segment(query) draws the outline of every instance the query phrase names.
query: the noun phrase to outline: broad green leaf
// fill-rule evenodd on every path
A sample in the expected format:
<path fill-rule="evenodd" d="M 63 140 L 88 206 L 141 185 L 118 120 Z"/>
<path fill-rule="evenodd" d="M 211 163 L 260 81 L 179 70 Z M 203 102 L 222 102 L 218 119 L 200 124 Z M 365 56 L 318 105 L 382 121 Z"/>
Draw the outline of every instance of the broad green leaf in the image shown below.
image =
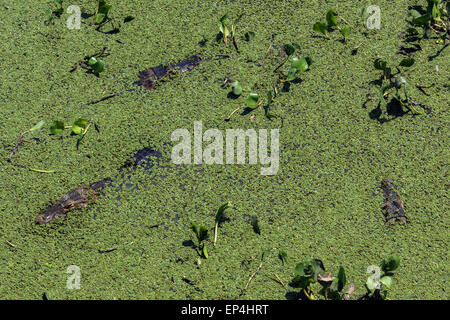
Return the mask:
<path fill-rule="evenodd" d="M 388 259 L 384 259 L 382 263 L 382 267 L 383 271 L 388 272 L 396 270 L 399 266 L 400 264 L 400 260 L 398 256 L 396 255 L 392 255 L 394 256 L 390 256 Z"/>
<path fill-rule="evenodd" d="M 436 2 L 433 4 L 432 13 L 433 20 L 437 21 L 441 21 L 440 16 L 440 11 L 437 3 Z"/>
<path fill-rule="evenodd" d="M 97 63 L 97 59 L 95 57 L 91 57 L 88 62 L 88 65 L 91 66 L 91 67 Z"/>
<path fill-rule="evenodd" d="M 379 58 L 377 58 L 374 62 L 374 67 L 379 70 L 383 70 L 384 71 L 386 69 L 387 63 L 386 61 L 382 60 Z"/>
<path fill-rule="evenodd" d="M 105 18 L 107 16 L 103 13 L 98 13 L 96 17 L 96 24 L 100 24 Z"/>
<path fill-rule="evenodd" d="M 90 67 L 92 68 L 94 72 L 99 73 L 103 71 L 104 70 L 104 66 L 105 64 L 103 60 L 99 60 L 92 66 Z"/>
<path fill-rule="evenodd" d="M 396 88 L 400 88 L 402 85 L 406 84 L 406 81 L 404 77 L 400 76 L 398 77 L 396 77 L 395 80 L 395 84 Z"/>
<path fill-rule="evenodd" d="M 415 19 L 420 17 L 421 15 L 418 11 L 413 9 L 414 10 L 410 10 L 409 14 Z"/>
<path fill-rule="evenodd" d="M 324 34 L 326 36 L 328 32 L 327 31 L 327 25 L 325 23 L 321 22 L 316 22 L 313 26 L 313 30 L 320 33 Z"/>
<path fill-rule="evenodd" d="M 426 24 L 430 19 L 429 15 L 427 14 L 413 19 L 413 24 L 417 26 L 422 26 Z"/>
<path fill-rule="evenodd" d="M 206 245 L 204 245 L 202 249 L 202 253 L 206 260 L 207 258 L 208 260 L 208 255 L 206 247 Z"/>
<path fill-rule="evenodd" d="M 198 227 L 196 223 L 192 222 L 191 224 L 191 228 L 192 230 L 195 234 L 198 240 L 199 240 L 199 232 Z"/>
<path fill-rule="evenodd" d="M 100 6 L 98 12 L 104 14 L 106 16 L 109 11 L 112 7 L 112 5 L 107 5 L 105 2 L 104 4 Z"/>
<path fill-rule="evenodd" d="M 420 34 L 419 33 L 417 29 L 415 28 L 408 28 L 406 32 L 407 34 L 411 36 L 416 35 Z"/>
<path fill-rule="evenodd" d="M 284 50 L 288 56 L 290 56 L 294 53 L 296 49 L 293 45 L 289 44 L 285 44 L 283 47 Z"/>
<path fill-rule="evenodd" d="M 45 123 L 45 122 L 46 121 L 42 120 L 40 121 L 33 126 L 33 127 L 28 130 L 30 131 L 34 131 L 42 128 Z"/>
<path fill-rule="evenodd" d="M 375 288 L 376 290 L 378 286 L 378 282 L 374 279 L 372 277 L 368 277 L 366 283 L 367 289 L 371 292 L 375 291 Z"/>
<path fill-rule="evenodd" d="M 298 264 L 297 264 L 294 270 L 294 275 L 297 276 L 304 276 L 305 274 L 305 270 L 304 272 L 306 265 L 306 263 L 300 263 Z"/>
<path fill-rule="evenodd" d="M 72 132 L 77 135 L 83 134 L 87 126 L 87 120 L 86 120 L 82 118 L 78 118 L 74 123 L 72 126 Z"/>
<path fill-rule="evenodd" d="M 223 30 L 223 34 L 227 37 L 231 36 L 230 35 L 230 32 L 228 28 L 228 27 L 225 26 Z"/>
<path fill-rule="evenodd" d="M 299 59 L 299 61 L 295 64 L 295 68 L 297 68 L 300 72 L 304 72 L 309 68 L 308 63 L 306 58 L 303 57 Z"/>
<path fill-rule="evenodd" d="M 392 68 L 387 67 L 389 68 L 387 68 L 384 70 L 385 74 L 386 79 L 387 78 L 390 78 L 392 70 L 390 69 Z"/>
<path fill-rule="evenodd" d="M 202 225 L 201 225 L 199 229 L 199 242 L 201 242 L 207 240 L 208 236 L 208 231 L 206 227 Z"/>
<path fill-rule="evenodd" d="M 243 90 L 241 86 L 238 81 L 234 81 L 231 85 L 232 86 L 232 90 L 233 94 L 235 94 L 237 96 L 241 95 L 243 91 Z"/>
<path fill-rule="evenodd" d="M 215 221 L 217 223 L 219 223 L 221 221 L 224 216 L 225 210 L 232 207 L 231 203 L 229 202 L 225 202 L 227 203 L 222 204 L 219 208 L 216 214 Z"/>
<path fill-rule="evenodd" d="M 385 276 L 381 278 L 380 281 L 385 287 L 389 289 L 391 287 L 392 283 L 392 277 L 388 276 Z"/>
<path fill-rule="evenodd" d="M 344 39 L 347 39 L 350 34 L 351 30 L 349 26 L 345 25 L 343 27 L 342 25 L 341 31 L 340 29 L 342 36 L 343 34 Z"/>
<path fill-rule="evenodd" d="M 400 62 L 399 66 L 407 67 L 411 67 L 414 63 L 416 61 L 412 58 L 409 57 L 404 59 Z"/>
<path fill-rule="evenodd" d="M 271 90 L 268 90 L 267 93 L 268 105 L 272 104 L 274 100 L 273 99 L 273 94 Z"/>
<path fill-rule="evenodd" d="M 292 62 L 291 67 L 295 69 L 300 70 L 301 63 L 299 58 L 295 57 L 292 60 Z M 306 63 L 306 60 L 305 61 Z"/>
<path fill-rule="evenodd" d="M 331 10 L 327 10 L 326 15 L 326 20 L 329 27 L 337 26 L 337 20 L 336 18 L 337 14 L 334 10 L 330 9 Z"/>
<path fill-rule="evenodd" d="M 51 124 L 50 129 L 51 134 L 57 134 L 61 133 L 64 129 L 64 123 L 62 121 L 58 121 L 56 120 Z"/>
<path fill-rule="evenodd" d="M 256 93 L 250 93 L 248 97 L 245 101 L 246 105 L 250 108 L 252 108 L 256 106 L 259 99 L 259 95 Z"/>
<path fill-rule="evenodd" d="M 297 72 L 298 72 L 298 69 L 297 68 L 291 67 L 288 72 L 287 76 L 286 81 L 291 81 L 295 80 Z"/>

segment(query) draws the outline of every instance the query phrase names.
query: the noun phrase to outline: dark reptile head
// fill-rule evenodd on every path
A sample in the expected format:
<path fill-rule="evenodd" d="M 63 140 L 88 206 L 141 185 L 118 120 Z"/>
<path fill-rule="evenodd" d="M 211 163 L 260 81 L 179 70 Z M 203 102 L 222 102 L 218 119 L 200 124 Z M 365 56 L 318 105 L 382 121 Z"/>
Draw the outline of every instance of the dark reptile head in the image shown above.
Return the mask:
<path fill-rule="evenodd" d="M 52 219 L 50 215 L 41 214 L 36 217 L 35 222 L 37 224 L 45 224 L 51 221 Z"/>
<path fill-rule="evenodd" d="M 63 215 L 65 212 L 64 208 L 59 204 L 55 204 L 55 205 L 49 207 L 44 211 L 36 217 L 35 222 L 37 224 L 45 224 L 58 217 L 59 216 Z"/>

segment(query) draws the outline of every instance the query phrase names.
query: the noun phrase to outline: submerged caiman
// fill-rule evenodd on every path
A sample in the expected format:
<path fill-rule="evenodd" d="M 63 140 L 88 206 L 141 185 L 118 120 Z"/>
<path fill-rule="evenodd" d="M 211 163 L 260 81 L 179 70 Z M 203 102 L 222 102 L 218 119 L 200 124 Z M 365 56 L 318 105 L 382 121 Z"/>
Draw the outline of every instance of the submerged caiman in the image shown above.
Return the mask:
<path fill-rule="evenodd" d="M 35 222 L 37 224 L 45 224 L 57 218 L 65 215 L 70 211 L 74 209 L 87 207 L 91 203 L 95 202 L 98 198 L 101 190 L 108 186 L 112 182 L 112 178 L 106 178 L 90 184 L 80 186 L 61 196 L 58 202 L 48 207 L 36 217 Z M 148 164 L 147 169 L 153 165 L 149 162 L 145 162 L 151 157 L 159 158 L 163 155 L 159 152 L 154 150 L 150 147 L 146 147 L 136 152 L 132 159 L 128 159 L 119 169 L 119 173 L 124 169 L 132 168 L 133 169 L 146 163 Z"/>

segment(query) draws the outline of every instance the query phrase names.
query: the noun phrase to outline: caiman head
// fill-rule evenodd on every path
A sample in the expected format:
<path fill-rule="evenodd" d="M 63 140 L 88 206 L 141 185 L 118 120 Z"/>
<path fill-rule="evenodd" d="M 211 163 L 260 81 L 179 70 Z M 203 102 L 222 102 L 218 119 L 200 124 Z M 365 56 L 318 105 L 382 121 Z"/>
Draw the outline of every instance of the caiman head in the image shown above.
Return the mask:
<path fill-rule="evenodd" d="M 66 213 L 66 211 L 60 204 L 56 204 L 54 205 L 49 207 L 43 212 L 36 217 L 35 222 L 37 224 L 45 224 L 51 221 L 57 217 L 62 215 Z"/>

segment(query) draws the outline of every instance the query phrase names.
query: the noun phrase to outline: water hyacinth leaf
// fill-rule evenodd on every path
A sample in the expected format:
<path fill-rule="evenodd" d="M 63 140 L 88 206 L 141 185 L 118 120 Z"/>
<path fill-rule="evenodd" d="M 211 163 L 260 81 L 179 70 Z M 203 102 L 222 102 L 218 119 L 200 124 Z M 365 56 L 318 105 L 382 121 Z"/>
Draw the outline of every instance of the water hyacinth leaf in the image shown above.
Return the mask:
<path fill-rule="evenodd" d="M 86 120 L 82 118 L 78 118 L 74 123 L 72 126 L 72 132 L 77 135 L 83 134 L 87 126 L 87 120 Z"/>
<path fill-rule="evenodd" d="M 107 16 L 103 13 L 98 13 L 96 19 L 96 24 L 100 24 L 105 18 Z"/>
<path fill-rule="evenodd" d="M 419 33 L 417 29 L 415 28 L 408 28 L 406 32 L 407 34 L 411 36 L 418 35 Z"/>
<path fill-rule="evenodd" d="M 241 86 L 238 81 L 234 81 L 231 85 L 232 86 L 232 90 L 233 94 L 235 94 L 237 96 L 241 95 L 243 90 Z"/>
<path fill-rule="evenodd" d="M 392 70 L 390 69 L 392 68 L 387 67 L 389 68 L 386 68 L 384 72 L 385 72 L 385 76 L 386 78 L 390 78 Z"/>
<path fill-rule="evenodd" d="M 294 276 L 304 276 L 305 274 L 305 270 L 306 264 L 304 263 L 300 263 L 298 264 L 297 264 L 294 270 Z"/>
<path fill-rule="evenodd" d="M 374 278 L 370 277 L 368 277 L 366 282 L 366 286 L 369 291 L 372 292 L 377 289 L 379 284 L 378 283 Z"/>
<path fill-rule="evenodd" d="M 437 2 L 434 2 L 432 10 L 432 14 L 433 20 L 437 21 L 441 21 L 440 16 L 440 12 Z"/>
<path fill-rule="evenodd" d="M 33 131 L 41 129 L 45 123 L 45 122 L 46 121 L 42 120 L 40 121 L 33 126 L 33 127 L 29 129 L 29 131 Z"/>
<path fill-rule="evenodd" d="M 403 84 L 406 84 L 406 81 L 404 77 L 400 76 L 395 79 L 395 84 L 396 88 L 400 88 Z"/>
<path fill-rule="evenodd" d="M 295 67 L 301 72 L 303 72 L 307 70 L 309 66 L 308 65 L 307 59 L 303 57 L 297 62 Z"/>
<path fill-rule="evenodd" d="M 320 33 L 324 34 L 326 37 L 327 33 L 327 25 L 325 23 L 321 22 L 316 22 L 313 26 L 313 30 Z"/>
<path fill-rule="evenodd" d="M 400 62 L 399 66 L 407 67 L 411 67 L 414 63 L 416 61 L 412 58 L 409 57 L 404 59 Z"/>
<path fill-rule="evenodd" d="M 273 99 L 273 94 L 271 90 L 268 90 L 267 93 L 268 105 L 272 104 L 274 100 Z"/>
<path fill-rule="evenodd" d="M 225 202 L 227 203 L 222 204 L 219 208 L 216 214 L 215 221 L 217 223 L 221 222 L 224 217 L 224 216 L 226 209 L 228 209 L 232 207 L 231 203 L 229 202 Z"/>
<path fill-rule="evenodd" d="M 296 49 L 293 45 L 289 44 L 285 44 L 283 47 L 284 50 L 287 55 L 290 56 L 294 53 Z"/>
<path fill-rule="evenodd" d="M 414 10 L 410 10 L 410 12 L 409 12 L 411 16 L 415 19 L 420 17 L 421 15 L 418 11 L 413 9 Z"/>
<path fill-rule="evenodd" d="M 340 31 L 342 35 L 345 38 L 343 39 L 347 39 L 350 34 L 351 30 L 351 28 L 349 26 L 345 25 L 343 26 L 342 27 Z"/>
<path fill-rule="evenodd" d="M 291 67 L 298 70 L 299 72 L 300 68 L 300 59 L 296 57 L 295 56 L 292 60 L 292 62 Z"/>
<path fill-rule="evenodd" d="M 88 65 L 92 67 L 94 65 L 97 63 L 97 59 L 95 57 L 91 57 L 88 61 Z"/>
<path fill-rule="evenodd" d="M 385 276 L 381 278 L 380 281 L 385 287 L 389 289 L 391 287 L 392 283 L 392 277 L 388 276 Z"/>
<path fill-rule="evenodd" d="M 248 97 L 245 101 L 245 104 L 250 108 L 252 108 L 256 106 L 259 99 L 259 95 L 256 93 L 250 93 Z"/>
<path fill-rule="evenodd" d="M 64 129 L 64 123 L 61 121 L 56 121 L 58 120 L 54 121 L 53 122 L 50 127 L 50 130 L 51 134 L 57 134 L 61 133 Z"/>
<path fill-rule="evenodd" d="M 314 259 L 311 264 L 312 266 L 312 270 L 315 282 L 317 279 L 318 275 L 325 271 L 325 268 L 322 261 L 318 259 Z"/>
<path fill-rule="evenodd" d="M 384 272 L 389 272 L 396 270 L 399 266 L 400 264 L 400 260 L 398 256 L 396 255 L 392 255 L 394 256 L 390 256 L 388 259 L 384 259 L 381 266 Z"/>
<path fill-rule="evenodd" d="M 112 7 L 112 5 L 110 5 L 106 4 L 106 1 L 100 1 L 99 4 L 98 12 L 102 13 L 106 15 Z"/>
<path fill-rule="evenodd" d="M 387 62 L 379 58 L 378 58 L 374 61 L 374 65 L 375 69 L 384 71 L 386 69 L 387 63 Z"/>
<path fill-rule="evenodd" d="M 333 10 L 331 9 L 326 12 L 326 20 L 329 27 L 337 26 L 337 18 L 336 20 L 337 13 Z"/>
<path fill-rule="evenodd" d="M 430 19 L 429 15 L 424 15 L 413 19 L 413 24 L 417 26 L 422 26 L 426 24 L 427 24 Z"/>
<path fill-rule="evenodd" d="M 198 240 L 199 238 L 199 232 L 198 227 L 196 223 L 192 222 L 191 225 L 191 229 L 195 234 L 197 238 Z"/>
<path fill-rule="evenodd" d="M 287 76 L 286 81 L 291 81 L 295 80 L 297 72 L 298 72 L 298 69 L 297 68 L 291 67 L 288 72 Z"/>
<path fill-rule="evenodd" d="M 223 36 L 224 35 L 226 37 L 230 36 L 230 32 L 228 28 L 229 27 L 227 27 L 223 25 L 219 25 L 219 29 Z"/>
<path fill-rule="evenodd" d="M 199 239 L 198 238 L 199 242 L 201 242 L 207 240 L 208 236 L 208 231 L 206 227 L 202 225 L 201 225 L 198 231 Z"/>
<path fill-rule="evenodd" d="M 205 244 L 202 248 L 202 253 L 205 259 L 208 259 L 208 255 L 206 247 L 206 246 Z"/>
<path fill-rule="evenodd" d="M 105 64 L 103 60 L 99 60 L 92 66 L 90 67 L 95 71 L 93 72 L 99 73 L 103 71 L 104 69 Z"/>

